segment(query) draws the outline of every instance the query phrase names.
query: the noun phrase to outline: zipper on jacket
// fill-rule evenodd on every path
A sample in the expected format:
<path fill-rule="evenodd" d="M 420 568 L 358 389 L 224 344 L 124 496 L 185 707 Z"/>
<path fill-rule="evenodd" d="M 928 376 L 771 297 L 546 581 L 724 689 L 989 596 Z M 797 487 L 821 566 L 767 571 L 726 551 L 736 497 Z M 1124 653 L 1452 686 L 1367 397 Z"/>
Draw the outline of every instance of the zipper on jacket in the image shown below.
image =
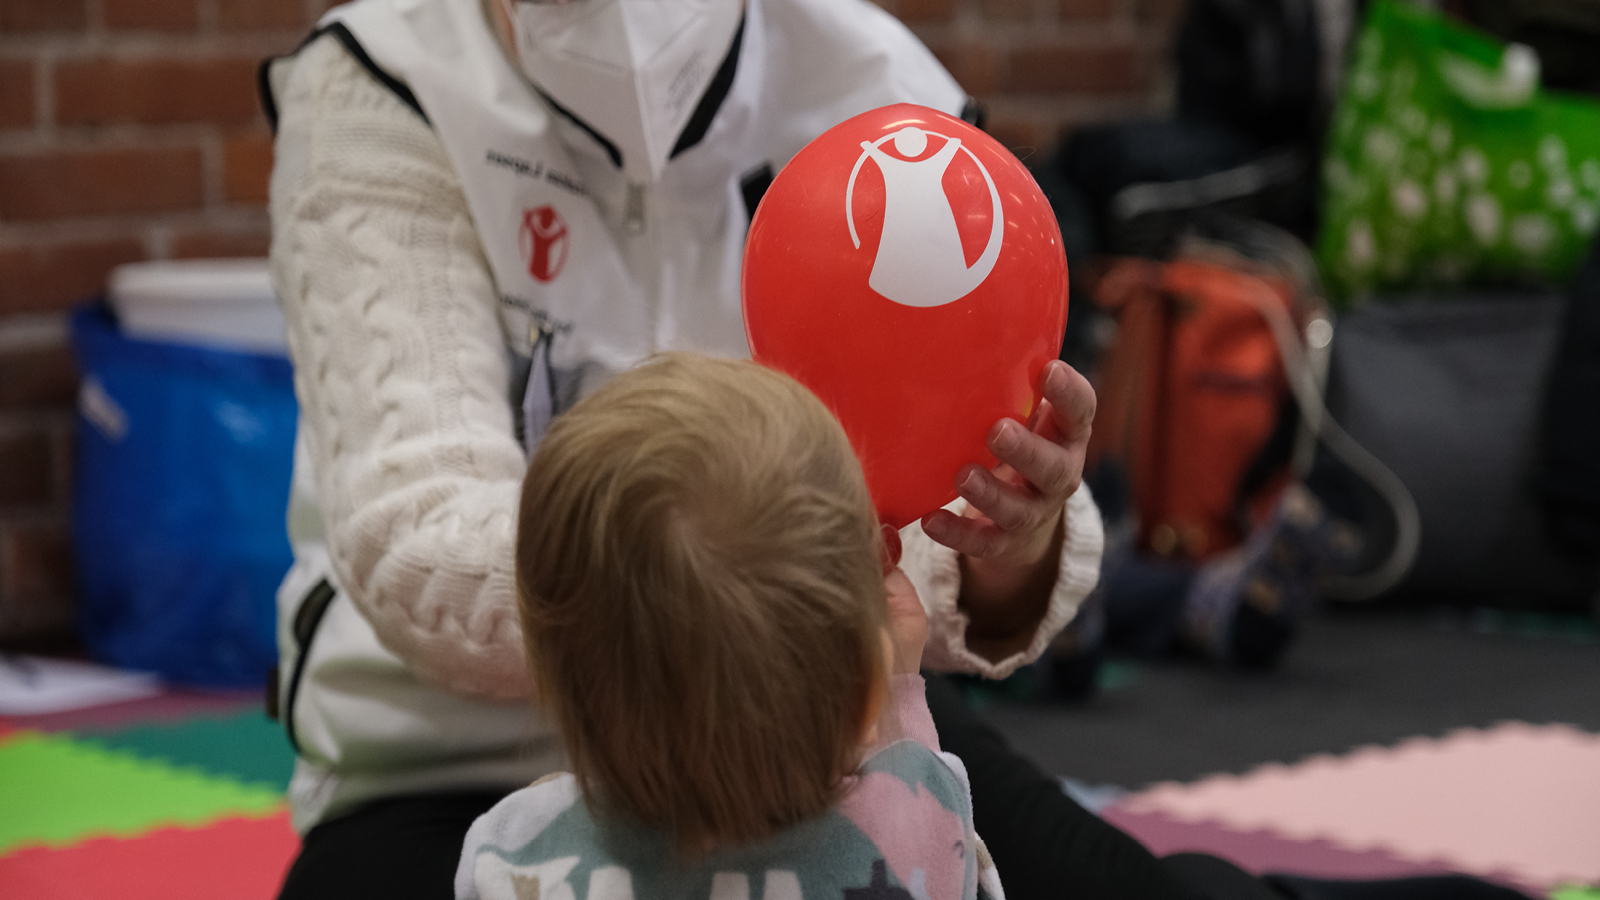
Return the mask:
<path fill-rule="evenodd" d="M 552 359 L 553 344 L 556 333 L 555 328 L 544 319 L 540 319 L 529 331 L 533 344 L 532 352 L 535 363 L 542 363 L 552 418 L 557 412 L 557 401 L 555 372 Z"/>
<path fill-rule="evenodd" d="M 526 453 L 531 456 L 557 412 L 557 394 L 552 352 L 556 329 L 540 316 L 528 329 L 531 343 L 528 374 L 522 387 L 522 395 L 515 404 L 514 418 L 520 425 L 517 436 Z"/>
<path fill-rule="evenodd" d="M 631 235 L 637 235 L 644 232 L 646 224 L 645 195 L 645 185 L 641 184 L 629 183 L 625 209 L 624 222 L 625 231 Z"/>

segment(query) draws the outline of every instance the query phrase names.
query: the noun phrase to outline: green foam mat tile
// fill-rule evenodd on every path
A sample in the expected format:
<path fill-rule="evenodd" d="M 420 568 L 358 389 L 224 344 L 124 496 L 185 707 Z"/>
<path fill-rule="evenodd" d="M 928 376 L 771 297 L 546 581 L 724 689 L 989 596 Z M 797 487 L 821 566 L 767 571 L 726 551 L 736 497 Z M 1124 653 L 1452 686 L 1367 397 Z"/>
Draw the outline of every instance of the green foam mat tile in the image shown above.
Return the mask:
<path fill-rule="evenodd" d="M 160 825 L 199 825 L 225 815 L 261 815 L 282 807 L 281 793 L 138 758 L 131 753 L 109 750 L 63 736 L 23 732 L 0 744 L 0 854 L 19 846 L 36 844 L 62 846 L 92 835 L 131 836 Z"/>
<path fill-rule="evenodd" d="M 180 766 L 196 766 L 208 773 L 229 778 L 244 784 L 268 787 L 280 793 L 287 789 L 295 757 L 281 726 L 271 720 L 261 711 L 252 709 L 225 716 L 196 718 L 176 722 L 143 724 L 118 730 L 75 735 L 82 742 L 102 745 L 108 749 L 126 751 L 148 759 Z"/>
<path fill-rule="evenodd" d="M 1600 885 L 1588 887 L 1579 886 L 1559 888 L 1549 894 L 1549 900 L 1600 900 Z"/>

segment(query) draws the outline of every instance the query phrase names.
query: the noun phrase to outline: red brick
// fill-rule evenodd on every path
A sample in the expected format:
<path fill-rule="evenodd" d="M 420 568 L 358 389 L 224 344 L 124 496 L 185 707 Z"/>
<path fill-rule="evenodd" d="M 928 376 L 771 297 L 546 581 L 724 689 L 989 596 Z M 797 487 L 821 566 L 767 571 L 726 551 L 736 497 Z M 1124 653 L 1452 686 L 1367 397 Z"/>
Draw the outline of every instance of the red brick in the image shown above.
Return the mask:
<path fill-rule="evenodd" d="M 1057 0 L 1057 13 L 1064 20 L 1107 19 L 1115 15 L 1117 4 L 1116 0 Z"/>
<path fill-rule="evenodd" d="M 989 22 L 1024 21 L 1034 18 L 1034 0 L 982 0 L 982 14 L 984 19 Z"/>
<path fill-rule="evenodd" d="M 186 31 L 195 29 L 198 24 L 197 0 L 102 0 L 103 17 L 108 28 L 122 30 Z"/>
<path fill-rule="evenodd" d="M 144 259 L 143 245 L 131 238 L 29 247 L 0 247 L 0 314 L 62 310 L 104 291 L 108 274 L 116 265 Z"/>
<path fill-rule="evenodd" d="M 86 0 L 0 0 L 0 34 L 20 32 L 76 31 L 86 27 Z"/>
<path fill-rule="evenodd" d="M 985 131 L 1020 158 L 1028 162 L 1039 156 L 1046 143 L 1047 130 L 1038 118 L 1022 115 L 997 115 L 991 116 L 985 127 Z"/>
<path fill-rule="evenodd" d="M 0 531 L 0 590 L 9 599 L 52 597 L 69 597 L 73 589 L 73 566 L 70 540 L 65 523 L 30 525 L 13 524 Z"/>
<path fill-rule="evenodd" d="M 48 432 L 41 430 L 29 430 L 0 435 L 0 506 L 48 504 L 53 498 L 53 459 L 51 438 Z"/>
<path fill-rule="evenodd" d="M 35 119 L 34 91 L 35 87 L 35 66 L 31 61 L 7 60 L 0 62 L 0 128 L 26 127 L 32 125 Z"/>
<path fill-rule="evenodd" d="M 75 596 L 70 592 L 49 596 L 0 598 L 0 646 L 19 652 L 58 656 L 76 656 L 85 653 L 76 629 L 77 612 Z"/>
<path fill-rule="evenodd" d="M 0 220 L 35 220 L 100 213 L 136 213 L 198 208 L 202 203 L 202 166 L 199 148 L 179 147 L 155 149 L 124 148 L 69 152 L 29 153 L 0 156 Z"/>
<path fill-rule="evenodd" d="M 266 257 L 270 248 L 270 231 L 264 227 L 258 230 L 242 231 L 196 231 L 174 235 L 171 242 L 171 256 L 175 258 L 217 258 Z"/>
<path fill-rule="evenodd" d="M 960 4 L 959 0 L 897 0 L 894 9 L 898 18 L 907 23 L 922 24 L 953 21 Z"/>
<path fill-rule="evenodd" d="M 256 89 L 256 71 L 260 61 L 254 56 L 205 59 L 144 59 L 136 60 L 94 59 L 61 63 L 56 72 L 57 122 L 68 125 L 94 125 L 124 123 L 248 122 L 260 115 Z"/>
<path fill-rule="evenodd" d="M 71 407 L 75 398 L 79 376 L 74 355 L 65 343 L 57 345 L 0 351 L 0 409 Z"/>
<path fill-rule="evenodd" d="M 1187 7 L 1187 0 L 1137 0 L 1135 7 L 1135 16 L 1141 24 L 1153 26 L 1168 31 L 1173 29 Z"/>
<path fill-rule="evenodd" d="M 1002 57 L 994 45 L 981 41 L 957 41 L 949 43 L 929 42 L 930 49 L 956 80 L 969 94 L 982 97 L 995 93 L 1001 82 Z"/>
<path fill-rule="evenodd" d="M 1128 92 L 1141 90 L 1145 86 L 1146 76 L 1140 55 L 1132 45 L 1075 46 L 1048 44 L 1043 46 L 1019 48 L 1012 52 L 1010 69 L 1004 88 L 1019 93 Z"/>
<path fill-rule="evenodd" d="M 263 133 L 233 136 L 225 141 L 223 151 L 223 179 L 224 197 L 227 202 L 264 205 L 268 198 L 268 186 L 273 163 L 273 143 L 270 135 Z"/>
<path fill-rule="evenodd" d="M 77 611 L 75 597 L 69 594 L 55 597 L 29 598 L 16 598 L 0 602 L 0 646 L 19 652 L 46 656 L 77 657 L 86 654 L 76 628 Z"/>
<path fill-rule="evenodd" d="M 299 29 L 308 27 L 311 23 L 307 19 L 304 3 L 299 0 L 219 0 L 218 12 L 221 27 L 228 30 L 273 29 Z"/>

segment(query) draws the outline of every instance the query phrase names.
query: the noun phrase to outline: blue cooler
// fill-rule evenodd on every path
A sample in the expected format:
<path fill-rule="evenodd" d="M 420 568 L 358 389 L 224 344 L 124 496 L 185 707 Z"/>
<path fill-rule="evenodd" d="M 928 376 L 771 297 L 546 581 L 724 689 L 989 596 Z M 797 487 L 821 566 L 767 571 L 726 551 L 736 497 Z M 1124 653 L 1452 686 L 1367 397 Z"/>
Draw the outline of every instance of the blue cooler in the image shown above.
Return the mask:
<path fill-rule="evenodd" d="M 83 378 L 79 399 L 73 526 L 82 636 L 95 658 L 119 666 L 154 671 L 175 682 L 212 687 L 259 687 L 278 657 L 275 642 L 275 591 L 292 560 L 285 523 L 297 412 L 290 365 L 283 352 L 282 325 L 262 260 L 136 264 L 113 274 L 110 305 L 82 308 L 72 316 L 72 335 Z"/>

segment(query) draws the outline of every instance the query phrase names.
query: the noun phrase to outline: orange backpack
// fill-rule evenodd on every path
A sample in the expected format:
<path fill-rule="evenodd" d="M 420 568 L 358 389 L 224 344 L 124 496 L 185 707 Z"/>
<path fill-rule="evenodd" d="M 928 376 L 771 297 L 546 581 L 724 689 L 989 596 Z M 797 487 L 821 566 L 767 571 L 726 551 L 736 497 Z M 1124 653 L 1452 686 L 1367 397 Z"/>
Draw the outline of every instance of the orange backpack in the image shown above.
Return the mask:
<path fill-rule="evenodd" d="M 1089 465 L 1113 458 L 1126 467 L 1142 551 L 1196 562 L 1240 544 L 1254 520 L 1264 515 L 1289 479 L 1287 453 L 1266 478 L 1256 477 L 1263 451 L 1276 431 L 1290 394 L 1278 341 L 1263 310 L 1282 310 L 1298 323 L 1295 291 L 1283 278 L 1248 267 L 1196 258 L 1179 258 L 1170 262 L 1118 259 L 1097 280 L 1092 299 L 1118 318 L 1117 337 L 1100 366 L 1099 409 L 1089 449 Z"/>

